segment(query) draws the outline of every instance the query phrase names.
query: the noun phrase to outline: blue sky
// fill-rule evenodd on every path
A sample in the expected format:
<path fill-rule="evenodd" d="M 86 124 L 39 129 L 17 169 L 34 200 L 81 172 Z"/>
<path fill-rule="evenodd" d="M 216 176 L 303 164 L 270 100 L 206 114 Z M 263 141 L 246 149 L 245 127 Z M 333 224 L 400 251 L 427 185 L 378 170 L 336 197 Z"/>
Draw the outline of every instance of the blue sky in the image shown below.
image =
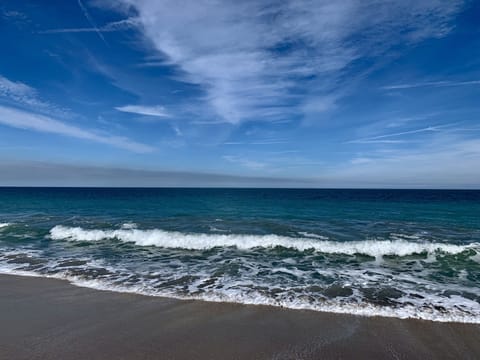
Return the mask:
<path fill-rule="evenodd" d="M 451 0 L 357 1 L 247 1 L 73 0 L 69 1 L 13 1 L 0 4 L 0 185 L 207 186 L 399 187 L 480 188 L 480 2 Z"/>

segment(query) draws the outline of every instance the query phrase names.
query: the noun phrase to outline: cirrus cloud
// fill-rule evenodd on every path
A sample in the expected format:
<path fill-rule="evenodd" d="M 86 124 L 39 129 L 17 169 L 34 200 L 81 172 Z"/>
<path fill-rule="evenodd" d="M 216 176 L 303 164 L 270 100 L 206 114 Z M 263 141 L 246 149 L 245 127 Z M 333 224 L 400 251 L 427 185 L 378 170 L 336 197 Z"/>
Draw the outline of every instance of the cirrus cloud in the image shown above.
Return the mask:
<path fill-rule="evenodd" d="M 132 113 L 142 115 L 161 117 L 168 117 L 170 116 L 164 107 L 156 105 L 156 106 L 134 105 L 125 105 L 127 106 L 116 107 L 115 109 L 122 112 Z"/>
<path fill-rule="evenodd" d="M 451 20 L 464 3 L 460 0 L 390 1 L 365 0 L 351 0 L 338 2 L 306 0 L 286 1 L 214 1 L 134 0 L 106 1 L 111 7 L 136 14 L 140 30 L 148 41 L 164 59 L 164 64 L 177 68 L 179 80 L 199 86 L 204 92 L 204 102 L 216 117 L 233 124 L 248 120 L 276 120 L 326 112 L 334 108 L 336 100 L 347 93 L 353 79 L 363 74 L 350 73 L 356 62 L 366 60 L 374 67 L 384 54 L 394 47 L 412 45 L 425 39 L 445 36 L 452 29 Z"/>
<path fill-rule="evenodd" d="M 117 136 L 106 134 L 101 134 L 92 130 L 82 128 L 42 115 L 13 108 L 0 105 L 0 124 L 16 128 L 60 135 L 106 144 L 112 146 L 139 153 L 152 152 L 154 148 L 144 144 L 136 142 L 124 137 Z"/>

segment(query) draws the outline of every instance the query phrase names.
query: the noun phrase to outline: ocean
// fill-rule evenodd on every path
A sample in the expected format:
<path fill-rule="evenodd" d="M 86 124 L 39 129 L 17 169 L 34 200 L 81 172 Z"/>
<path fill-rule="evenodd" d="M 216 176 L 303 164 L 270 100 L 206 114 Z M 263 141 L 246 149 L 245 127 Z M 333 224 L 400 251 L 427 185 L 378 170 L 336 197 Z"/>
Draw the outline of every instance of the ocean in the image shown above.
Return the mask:
<path fill-rule="evenodd" d="M 277 306 L 288 308 L 363 315 L 474 323 L 480 323 L 480 191 L 427 190 L 267 189 L 93 188 L 0 188 L 0 273 L 65 279 L 76 285 L 99 289 L 166 297 Z"/>

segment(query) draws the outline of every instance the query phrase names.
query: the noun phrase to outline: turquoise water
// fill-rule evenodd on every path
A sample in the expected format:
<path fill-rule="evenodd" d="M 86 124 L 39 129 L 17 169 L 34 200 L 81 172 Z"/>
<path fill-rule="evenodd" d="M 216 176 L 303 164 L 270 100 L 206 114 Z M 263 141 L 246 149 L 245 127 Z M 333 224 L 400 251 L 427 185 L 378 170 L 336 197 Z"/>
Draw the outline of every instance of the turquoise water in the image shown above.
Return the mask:
<path fill-rule="evenodd" d="M 179 298 L 271 305 L 334 312 L 417 318 L 440 321 L 480 322 L 480 191 L 377 190 L 209 189 L 134 189 L 0 188 L 0 272 L 63 278 L 81 286 Z"/>

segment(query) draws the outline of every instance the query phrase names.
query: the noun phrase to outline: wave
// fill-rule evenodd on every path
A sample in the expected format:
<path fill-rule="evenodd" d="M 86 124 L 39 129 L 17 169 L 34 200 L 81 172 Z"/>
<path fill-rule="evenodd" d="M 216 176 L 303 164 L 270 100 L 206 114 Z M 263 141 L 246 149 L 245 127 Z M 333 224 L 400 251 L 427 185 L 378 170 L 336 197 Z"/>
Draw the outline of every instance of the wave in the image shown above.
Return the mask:
<path fill-rule="evenodd" d="M 241 250 L 247 250 L 257 248 L 273 248 L 278 247 L 289 248 L 301 251 L 312 250 L 323 253 L 352 255 L 357 254 L 363 254 L 375 257 L 387 255 L 404 256 L 423 253 L 432 254 L 439 252 L 451 254 L 457 254 L 467 250 L 480 251 L 480 244 L 459 245 L 439 243 L 415 242 L 400 239 L 396 240 L 372 240 L 341 242 L 329 241 L 307 238 L 296 238 L 271 234 L 265 235 L 217 234 L 198 234 L 166 231 L 159 229 L 144 230 L 136 229 L 122 229 L 110 230 L 84 229 L 80 227 L 69 227 L 58 225 L 50 230 L 50 237 L 54 240 L 85 241 L 93 242 L 116 239 L 125 242 L 133 243 L 140 246 L 155 246 L 165 248 L 178 248 L 192 250 L 205 250 L 217 247 L 234 247 Z"/>
<path fill-rule="evenodd" d="M 7 227 L 11 225 L 11 223 L 0 223 L 0 229 L 3 228 Z"/>

